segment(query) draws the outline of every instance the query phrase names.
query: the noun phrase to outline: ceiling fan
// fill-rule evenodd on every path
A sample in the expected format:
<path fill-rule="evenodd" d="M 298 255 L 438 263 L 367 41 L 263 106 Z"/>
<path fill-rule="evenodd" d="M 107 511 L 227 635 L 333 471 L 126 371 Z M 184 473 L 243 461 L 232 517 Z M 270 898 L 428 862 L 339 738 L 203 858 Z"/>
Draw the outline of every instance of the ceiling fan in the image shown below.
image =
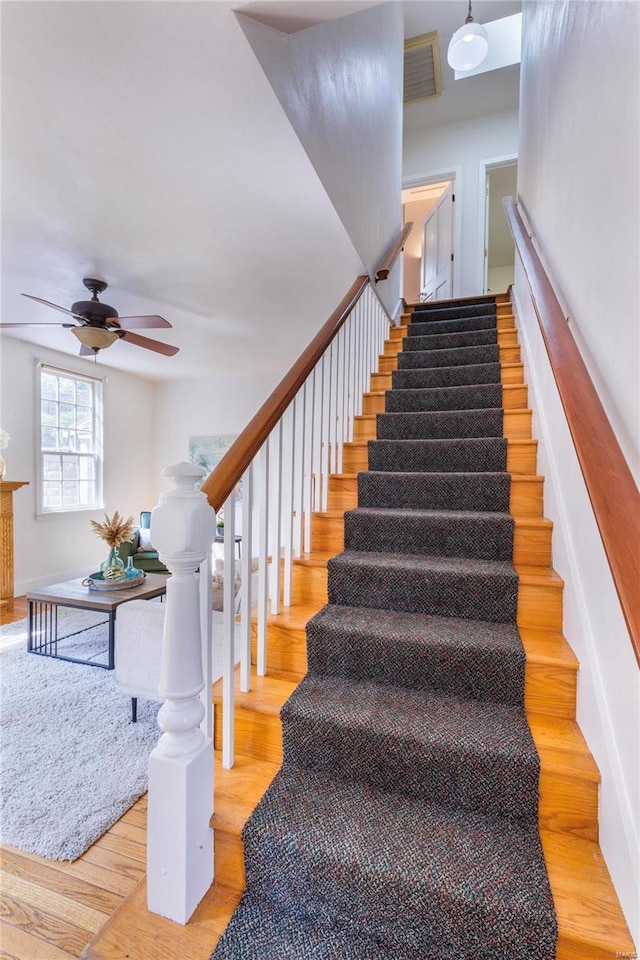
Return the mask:
<path fill-rule="evenodd" d="M 112 307 L 99 301 L 98 297 L 109 285 L 104 281 L 86 277 L 82 283 L 92 294 L 91 300 L 79 301 L 72 304 L 71 309 L 67 309 L 46 300 L 27 294 L 22 295 L 68 315 L 76 322 L 59 323 L 62 327 L 70 329 L 81 343 L 80 356 L 96 355 L 99 350 L 107 348 L 119 339 L 166 356 L 174 356 L 180 348 L 130 332 L 135 329 L 169 328 L 173 325 L 158 315 L 119 317 L 118 312 Z M 50 326 L 59 324 L 35 322 L 37 323 L 1 323 L 0 328 L 15 328 L 37 325 Z"/>

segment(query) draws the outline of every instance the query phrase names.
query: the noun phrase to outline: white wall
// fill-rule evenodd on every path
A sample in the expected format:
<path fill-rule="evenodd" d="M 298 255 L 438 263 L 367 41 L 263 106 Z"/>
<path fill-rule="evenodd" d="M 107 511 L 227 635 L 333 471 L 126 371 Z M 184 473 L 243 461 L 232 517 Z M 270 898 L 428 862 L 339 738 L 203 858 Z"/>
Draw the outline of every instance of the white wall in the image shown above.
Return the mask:
<path fill-rule="evenodd" d="M 242 27 L 368 272 L 375 271 L 389 244 L 401 229 L 401 211 L 403 40 L 404 34 L 402 4 L 388 3 L 287 35 L 239 14 Z M 400 269 L 397 265 L 389 279 L 377 291 L 390 312 L 395 309 L 399 294 Z"/>
<path fill-rule="evenodd" d="M 454 292 L 456 296 L 474 295 L 482 292 L 478 286 L 478 256 L 484 241 L 479 230 L 479 196 L 480 164 L 485 161 L 517 153 L 518 138 L 518 110 L 512 109 L 450 124 L 406 131 L 404 141 L 403 166 L 403 186 L 407 186 L 431 175 L 440 175 L 459 169 L 459 175 L 456 179 L 456 203 L 461 205 L 458 215 L 461 231 L 457 239 L 458 249 L 457 263 L 454 267 Z"/>
<path fill-rule="evenodd" d="M 13 438 L 4 453 L 7 464 L 6 479 L 30 481 L 14 495 L 15 595 L 22 595 L 29 589 L 49 583 L 89 575 L 106 556 L 105 545 L 91 530 L 89 519 L 102 519 L 102 511 L 82 511 L 36 517 L 36 453 L 38 445 L 36 402 L 37 362 L 42 361 L 69 371 L 104 378 L 104 487 L 105 509 L 110 515 L 114 510 L 137 518 L 140 511 L 154 505 L 158 496 L 155 478 L 156 388 L 153 383 L 111 369 L 107 371 L 98 364 L 7 337 L 3 338 L 1 355 L 0 424 Z"/>
<path fill-rule="evenodd" d="M 639 168 L 640 78 L 638 60 L 638 37 L 640 33 L 640 6 L 635 2 L 577 2 L 555 1 L 524 3 L 518 191 L 539 248 L 554 277 L 582 354 L 631 469 L 640 478 L 639 326 L 640 298 Z"/>
<path fill-rule="evenodd" d="M 488 271 L 488 291 L 492 293 L 504 293 L 514 280 L 514 264 L 508 266 L 490 267 Z"/>
<path fill-rule="evenodd" d="M 158 427 L 154 471 L 161 489 L 166 489 L 166 481 L 160 477 L 161 471 L 166 466 L 189 459 L 189 437 L 197 435 L 239 434 L 244 428 L 280 380 L 279 376 L 230 377 L 215 371 L 211 377 L 193 381 L 173 381 L 157 385 L 157 423 Z"/>
<path fill-rule="evenodd" d="M 639 944 L 640 862 L 637 809 L 640 792 L 639 764 L 640 750 L 638 668 L 584 482 L 519 258 L 516 262 L 515 304 L 529 390 L 529 402 L 534 411 L 533 435 L 539 439 L 538 472 L 545 477 L 545 515 L 553 521 L 553 567 L 564 580 L 564 634 L 580 662 L 578 682 L 578 720 L 601 773 L 599 821 L 600 843 L 634 939 Z"/>
<path fill-rule="evenodd" d="M 558 0 L 524 4 L 518 187 L 521 206 L 561 302 L 571 317 L 571 327 L 620 443 L 633 469 L 638 470 L 638 274 L 639 252 L 638 229 L 638 43 L 640 8 L 636 3 L 574 3 Z M 541 440 L 538 470 L 546 476 L 545 511 L 554 522 L 553 566 L 565 580 L 564 632 L 580 661 L 578 719 L 601 772 L 600 809 L 600 843 L 634 939 L 640 944 L 640 850 L 637 815 L 639 793 L 639 672 L 531 302 L 523 270 L 517 262 L 515 296 L 535 414 L 534 429 Z M 593 69 L 605 59 L 611 69 Z"/>

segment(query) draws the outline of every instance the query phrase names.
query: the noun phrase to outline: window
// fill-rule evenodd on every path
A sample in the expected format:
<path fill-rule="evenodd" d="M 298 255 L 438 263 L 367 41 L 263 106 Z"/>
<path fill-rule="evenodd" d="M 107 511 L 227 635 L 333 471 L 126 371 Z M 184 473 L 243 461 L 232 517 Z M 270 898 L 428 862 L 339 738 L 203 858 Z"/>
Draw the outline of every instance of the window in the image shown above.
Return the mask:
<path fill-rule="evenodd" d="M 41 365 L 39 383 L 40 442 L 39 471 L 39 511 L 45 513 L 98 508 L 102 506 L 102 384 L 100 380 Z"/>

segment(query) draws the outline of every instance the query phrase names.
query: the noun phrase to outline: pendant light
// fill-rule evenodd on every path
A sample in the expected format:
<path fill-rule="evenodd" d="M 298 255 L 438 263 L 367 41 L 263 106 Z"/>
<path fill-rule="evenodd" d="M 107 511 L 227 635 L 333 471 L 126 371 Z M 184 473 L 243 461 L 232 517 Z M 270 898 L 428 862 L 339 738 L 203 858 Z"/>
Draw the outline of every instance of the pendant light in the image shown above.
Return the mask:
<path fill-rule="evenodd" d="M 468 15 L 463 25 L 453 35 L 449 44 L 447 56 L 448 63 L 456 71 L 470 70 L 480 65 L 487 55 L 488 51 L 488 34 L 483 26 L 475 22 L 472 15 L 471 0 L 469 0 Z"/>

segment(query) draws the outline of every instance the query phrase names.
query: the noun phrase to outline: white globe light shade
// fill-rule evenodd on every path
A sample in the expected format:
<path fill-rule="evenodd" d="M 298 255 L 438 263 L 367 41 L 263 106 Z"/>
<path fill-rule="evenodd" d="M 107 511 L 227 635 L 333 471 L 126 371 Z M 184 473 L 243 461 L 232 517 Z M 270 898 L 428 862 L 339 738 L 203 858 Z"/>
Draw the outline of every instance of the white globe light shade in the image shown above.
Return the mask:
<path fill-rule="evenodd" d="M 453 34 L 448 48 L 447 59 L 450 66 L 455 70 L 460 71 L 469 70 L 479 66 L 486 57 L 488 52 L 488 34 L 484 27 L 473 21 L 466 23 Z"/>

